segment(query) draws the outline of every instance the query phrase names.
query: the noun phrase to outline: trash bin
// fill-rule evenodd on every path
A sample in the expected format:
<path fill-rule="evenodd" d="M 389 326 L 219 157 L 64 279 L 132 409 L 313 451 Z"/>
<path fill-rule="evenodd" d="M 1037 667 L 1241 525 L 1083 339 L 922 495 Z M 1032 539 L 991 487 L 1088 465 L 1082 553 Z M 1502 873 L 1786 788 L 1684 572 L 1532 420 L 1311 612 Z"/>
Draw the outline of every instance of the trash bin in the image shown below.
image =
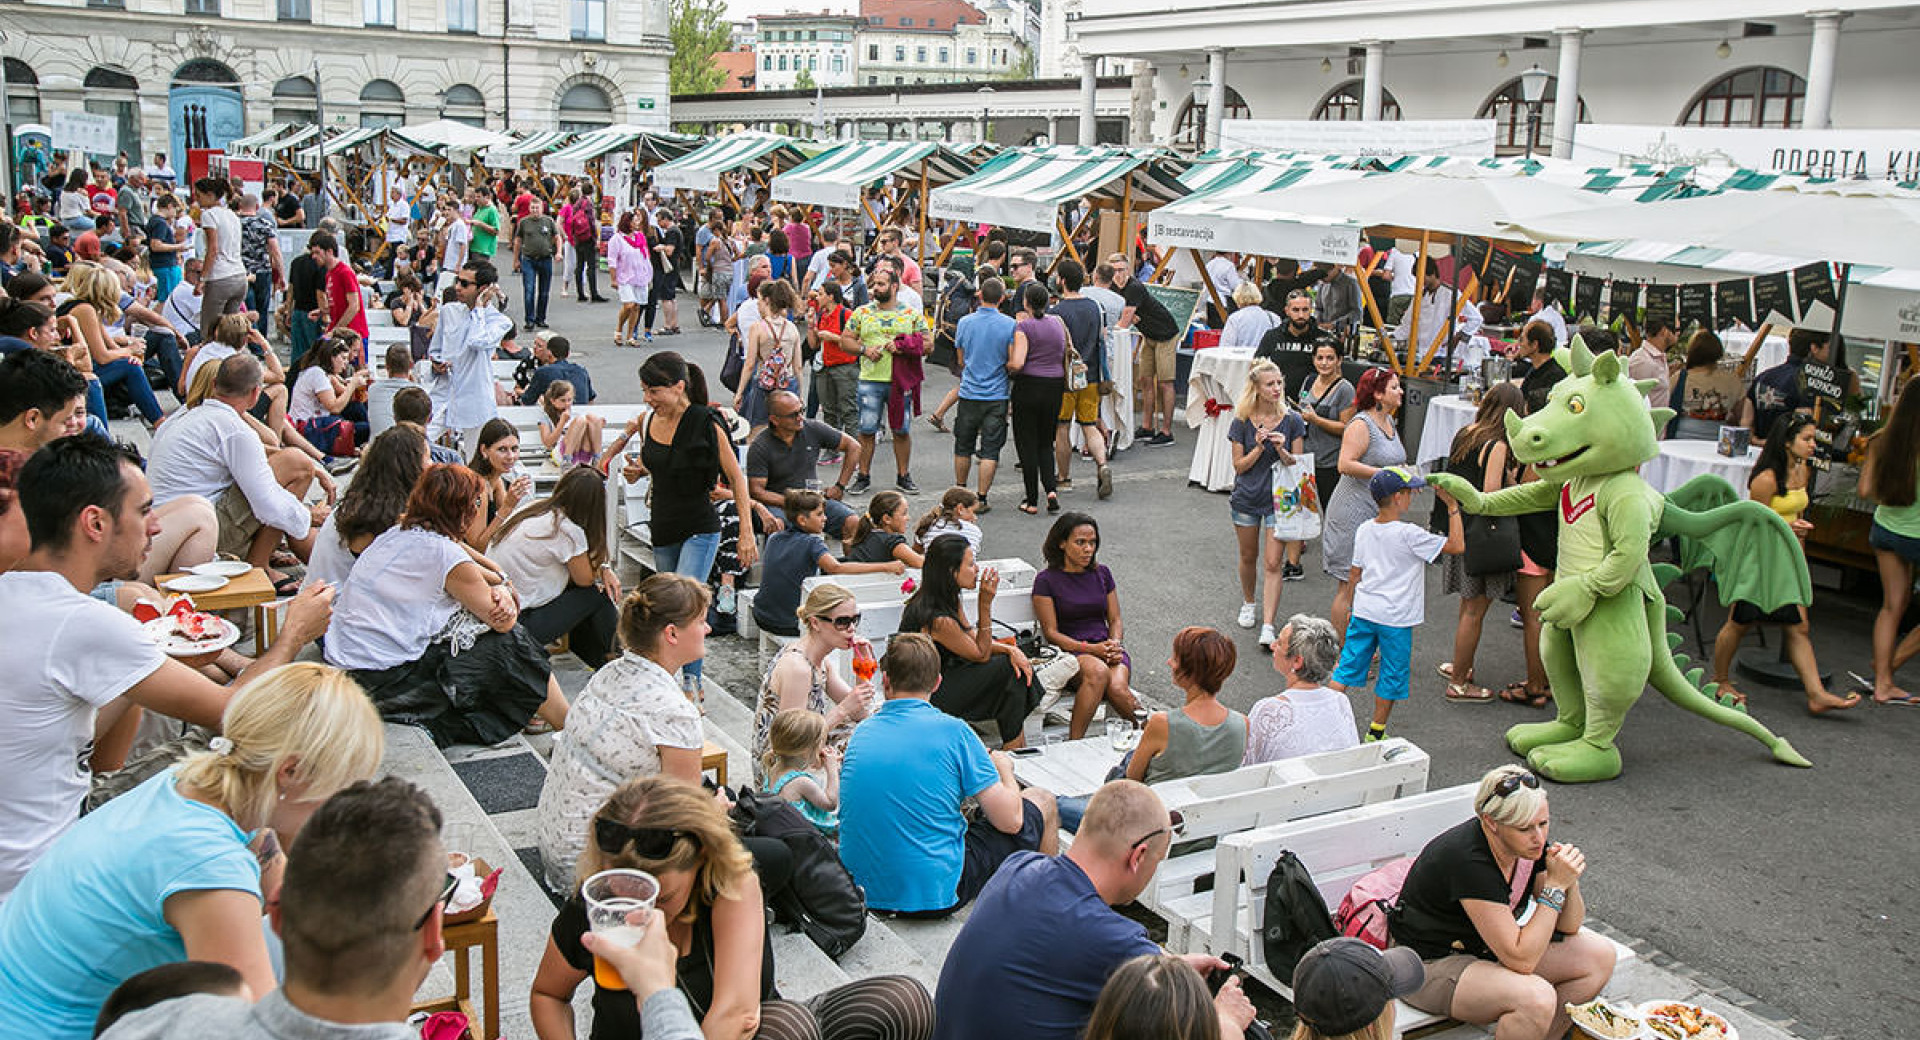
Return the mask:
<path fill-rule="evenodd" d="M 1427 378 L 1401 376 L 1403 399 L 1399 414 L 1399 427 L 1409 462 L 1420 457 L 1420 441 L 1429 404 L 1434 398 L 1453 392 L 1454 388 L 1450 382 Z"/>

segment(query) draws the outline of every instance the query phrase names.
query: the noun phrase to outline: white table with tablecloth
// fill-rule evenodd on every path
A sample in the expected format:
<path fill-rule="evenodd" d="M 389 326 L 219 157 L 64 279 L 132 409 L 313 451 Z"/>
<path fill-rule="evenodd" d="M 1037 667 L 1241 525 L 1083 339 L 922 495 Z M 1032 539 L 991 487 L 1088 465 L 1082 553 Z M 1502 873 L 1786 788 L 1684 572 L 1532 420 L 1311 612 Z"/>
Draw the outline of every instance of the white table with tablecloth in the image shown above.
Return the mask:
<path fill-rule="evenodd" d="M 1452 394 L 1434 397 L 1428 402 L 1415 463 L 1422 467 L 1448 456 L 1452 442 L 1458 431 L 1472 423 L 1479 407 L 1463 396 Z"/>
<path fill-rule="evenodd" d="M 1195 352 L 1189 376 L 1185 412 L 1187 424 L 1196 431 L 1196 444 L 1188 480 L 1214 492 L 1230 491 L 1234 481 L 1231 447 L 1226 434 L 1233 418 L 1233 402 L 1243 387 L 1253 360 L 1254 348 L 1211 348 Z"/>
<path fill-rule="evenodd" d="M 1108 453 L 1129 449 L 1133 444 L 1135 390 L 1134 385 L 1135 353 L 1141 340 L 1136 329 L 1117 329 L 1108 330 L 1106 342 L 1107 375 L 1113 389 L 1101 398 L 1101 422 L 1109 432 Z M 1082 442 L 1080 427 L 1075 423 L 1071 430 L 1071 442 L 1077 450 Z"/>
<path fill-rule="evenodd" d="M 1719 476 L 1728 481 L 1743 498 L 1752 468 L 1760 453 L 1757 447 L 1730 457 L 1719 454 L 1718 441 L 1666 440 L 1659 442 L 1660 454 L 1640 466 L 1640 474 L 1653 488 L 1664 494 L 1673 492 L 1695 477 L 1709 473 Z"/>

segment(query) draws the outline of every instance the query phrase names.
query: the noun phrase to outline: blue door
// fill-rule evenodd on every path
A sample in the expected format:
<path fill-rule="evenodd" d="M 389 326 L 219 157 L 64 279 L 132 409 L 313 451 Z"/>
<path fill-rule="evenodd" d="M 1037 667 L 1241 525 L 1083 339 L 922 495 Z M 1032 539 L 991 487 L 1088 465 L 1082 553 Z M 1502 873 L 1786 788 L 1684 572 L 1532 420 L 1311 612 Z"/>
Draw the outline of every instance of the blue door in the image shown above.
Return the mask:
<path fill-rule="evenodd" d="M 237 89 L 221 86 L 179 85 L 169 90 L 169 152 L 172 166 L 185 176 L 187 149 L 192 148 L 224 148 L 229 141 L 245 135 L 243 99 Z"/>

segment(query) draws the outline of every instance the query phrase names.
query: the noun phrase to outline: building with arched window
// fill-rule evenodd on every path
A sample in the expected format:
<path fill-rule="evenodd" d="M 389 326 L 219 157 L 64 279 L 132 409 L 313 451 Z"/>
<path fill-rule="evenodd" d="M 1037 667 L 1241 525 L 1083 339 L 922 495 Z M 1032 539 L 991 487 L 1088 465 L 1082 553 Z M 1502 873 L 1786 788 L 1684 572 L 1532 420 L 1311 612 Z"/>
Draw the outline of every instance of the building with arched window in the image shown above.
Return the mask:
<path fill-rule="evenodd" d="M 1495 150 L 1498 155 L 1522 154 L 1530 150 L 1539 154 L 1550 154 L 1552 150 L 1552 134 L 1554 129 L 1557 80 L 1549 76 L 1538 114 L 1530 112 L 1524 96 L 1522 81 L 1516 75 L 1500 87 L 1482 104 L 1475 118 L 1494 120 L 1495 126 Z M 1592 122 L 1586 103 L 1583 98 L 1578 105 L 1577 123 Z"/>
<path fill-rule="evenodd" d="M 1327 93 L 1313 109 L 1311 119 L 1325 121 L 1357 121 L 1364 117 L 1363 84 L 1356 80 L 1339 85 Z M 1399 104 L 1390 91 L 1383 91 L 1381 119 L 1398 120 L 1403 118 Z"/>
<path fill-rule="evenodd" d="M 527 132 L 558 129 L 561 121 L 668 126 L 669 0 L 573 0 L 539 8 L 529 0 L 341 0 L 37 0 L 12 7 L 0 47 L 6 70 L 5 105 L 12 123 L 49 123 L 55 111 L 83 111 L 115 118 L 121 150 L 146 159 L 164 150 L 177 169 L 185 163 L 187 148 L 216 148 L 275 123 L 323 121 L 337 129 L 417 124 L 443 118 L 478 126 Z M 600 95 L 589 105 L 562 104 L 563 96 L 581 81 L 593 82 Z"/>
<path fill-rule="evenodd" d="M 1791 71 L 1774 67 L 1749 67 L 1723 76 L 1707 86 L 1693 99 L 1679 120 L 1680 125 L 1720 127 L 1790 128 L 1798 125 L 1802 119 L 1806 97 L 1806 80 Z"/>

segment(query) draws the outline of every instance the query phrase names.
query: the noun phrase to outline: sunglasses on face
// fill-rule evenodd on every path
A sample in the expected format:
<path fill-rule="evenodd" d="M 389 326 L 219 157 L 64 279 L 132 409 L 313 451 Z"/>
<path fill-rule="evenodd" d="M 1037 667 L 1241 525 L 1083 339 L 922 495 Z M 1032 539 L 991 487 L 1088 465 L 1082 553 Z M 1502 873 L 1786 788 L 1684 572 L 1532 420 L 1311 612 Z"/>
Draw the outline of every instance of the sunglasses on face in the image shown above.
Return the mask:
<path fill-rule="evenodd" d="M 597 817 L 594 823 L 594 836 L 596 845 L 605 855 L 616 855 L 629 846 L 643 860 L 655 861 L 667 859 L 676 843 L 683 838 L 699 845 L 699 837 L 689 832 L 675 830 L 631 827 L 611 820 Z"/>
<path fill-rule="evenodd" d="M 456 285 L 462 287 L 473 287 L 478 284 L 474 281 L 466 278 L 458 277 L 454 280 Z"/>
<path fill-rule="evenodd" d="M 770 412 L 770 418 L 779 419 L 788 419 L 797 418 L 803 415 L 803 409 L 795 409 L 795 410 L 784 412 Z"/>
<path fill-rule="evenodd" d="M 444 879 L 443 887 L 435 901 L 423 913 L 413 926 L 412 930 L 416 931 L 423 928 L 436 910 L 445 908 L 449 903 L 458 885 L 459 878 L 449 872 Z"/>
<path fill-rule="evenodd" d="M 857 627 L 861 620 L 862 615 L 857 612 L 853 614 L 821 619 L 828 622 L 837 629 L 844 631 L 851 630 Z"/>
<path fill-rule="evenodd" d="M 1496 798 L 1503 798 L 1513 795 L 1522 787 L 1537 789 L 1541 786 L 1537 775 L 1527 771 L 1523 771 L 1506 775 L 1496 783 L 1482 808 Z"/>
<path fill-rule="evenodd" d="M 1184 836 L 1186 824 L 1183 814 L 1178 810 L 1169 810 L 1169 816 L 1168 825 L 1153 830 L 1130 844 L 1129 849 L 1134 848 L 1146 843 L 1161 834 L 1170 832 L 1174 837 Z"/>

